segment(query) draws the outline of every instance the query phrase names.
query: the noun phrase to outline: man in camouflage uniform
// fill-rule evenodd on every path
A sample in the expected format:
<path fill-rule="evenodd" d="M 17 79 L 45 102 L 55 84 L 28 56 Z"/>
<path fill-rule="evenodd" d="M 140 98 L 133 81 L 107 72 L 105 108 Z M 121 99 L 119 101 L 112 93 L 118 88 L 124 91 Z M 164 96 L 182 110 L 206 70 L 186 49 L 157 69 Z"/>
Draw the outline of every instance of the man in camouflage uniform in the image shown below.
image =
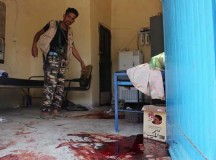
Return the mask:
<path fill-rule="evenodd" d="M 85 65 L 80 56 L 79 53 L 74 46 L 73 42 L 72 33 L 69 26 L 73 23 L 78 16 L 78 11 L 73 8 L 68 8 L 65 13 L 62 21 L 51 21 L 47 24 L 39 31 L 35 34 L 32 46 L 32 53 L 33 57 L 37 57 L 38 53 L 37 42 L 39 42 L 40 48 L 43 53 L 44 65 L 43 70 L 44 68 L 44 99 L 43 104 L 41 108 L 41 118 L 47 118 L 59 115 L 59 111 L 62 105 L 62 101 L 64 96 L 64 90 L 65 72 L 66 66 L 69 60 L 71 53 L 73 54 L 76 59 L 80 62 L 83 73 L 86 71 Z"/>
<path fill-rule="evenodd" d="M 65 70 L 65 63 L 66 65 L 65 59 L 60 56 L 56 55 L 58 56 L 52 55 L 53 56 L 48 55 L 45 63 L 46 63 L 44 67 L 45 76 L 44 79 L 44 85 L 45 85 L 43 93 L 44 93 L 44 100 L 43 105 L 41 109 L 43 112 L 46 111 L 50 112 L 53 109 L 59 110 L 61 107 L 62 103 L 62 99 L 64 95 L 64 88 Z"/>

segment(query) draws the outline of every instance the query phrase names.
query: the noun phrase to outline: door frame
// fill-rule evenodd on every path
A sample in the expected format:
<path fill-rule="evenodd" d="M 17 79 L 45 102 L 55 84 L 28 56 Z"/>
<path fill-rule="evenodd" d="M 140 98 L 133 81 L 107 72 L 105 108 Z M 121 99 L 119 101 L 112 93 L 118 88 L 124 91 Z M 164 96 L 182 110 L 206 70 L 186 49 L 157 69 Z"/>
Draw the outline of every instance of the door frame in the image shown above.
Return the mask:
<path fill-rule="evenodd" d="M 111 30 L 104 26 L 105 25 L 99 24 L 98 28 L 99 34 L 99 105 L 103 105 L 112 103 L 111 102 L 112 96 L 112 70 L 111 53 Z M 109 89 L 110 90 L 106 91 L 111 93 L 107 93 L 109 97 L 108 103 L 105 103 L 103 104 L 102 99 L 103 97 L 101 95 L 102 92 L 101 87 L 101 62 L 102 64 L 101 60 L 102 58 L 101 56 L 103 55 L 101 49 L 102 51 L 101 45 L 102 47 L 101 41 L 102 43 L 101 39 L 101 35 L 102 37 L 101 32 L 101 29 L 103 29 L 103 32 L 109 35 L 107 36 L 107 37 L 105 35 L 103 38 L 109 38 L 105 40 L 108 40 L 108 43 L 104 43 L 104 45 L 108 44 L 108 46 L 103 46 L 104 48 L 102 49 L 106 48 L 108 52 L 107 51 L 108 55 L 108 59 L 105 59 L 107 63 L 104 63 L 110 66 L 109 67 L 108 71 L 110 72 L 108 76 L 109 78 L 108 83 Z M 105 53 L 104 56 L 107 56 Z"/>

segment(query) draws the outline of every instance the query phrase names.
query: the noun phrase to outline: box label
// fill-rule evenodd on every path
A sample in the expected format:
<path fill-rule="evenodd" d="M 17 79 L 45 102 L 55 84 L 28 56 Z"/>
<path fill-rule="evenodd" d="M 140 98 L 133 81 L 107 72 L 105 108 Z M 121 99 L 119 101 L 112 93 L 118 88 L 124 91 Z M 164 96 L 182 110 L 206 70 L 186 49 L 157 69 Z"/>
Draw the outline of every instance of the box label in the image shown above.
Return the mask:
<path fill-rule="evenodd" d="M 153 139 L 156 140 L 164 142 L 166 141 L 166 113 L 164 112 L 160 112 L 146 111 L 145 109 L 144 114 L 144 130 L 144 134 L 143 134 L 145 138 Z"/>

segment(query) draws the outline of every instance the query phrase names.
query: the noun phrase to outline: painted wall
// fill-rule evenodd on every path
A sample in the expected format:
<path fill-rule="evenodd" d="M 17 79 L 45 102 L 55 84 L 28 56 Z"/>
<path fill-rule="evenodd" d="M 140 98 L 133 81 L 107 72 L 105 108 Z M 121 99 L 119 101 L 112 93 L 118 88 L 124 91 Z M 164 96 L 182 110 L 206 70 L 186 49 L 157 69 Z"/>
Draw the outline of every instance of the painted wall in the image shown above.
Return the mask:
<path fill-rule="evenodd" d="M 91 64 L 92 64 L 91 40 L 91 30 L 90 9 L 90 0 L 83 0 L 79 1 L 75 0 L 70 0 L 66 1 L 68 2 L 66 6 L 71 6 L 75 8 L 79 11 L 79 16 L 76 20 L 74 24 L 72 24 L 75 45 L 81 56 L 86 65 Z M 77 104 L 81 104 L 89 107 L 93 105 L 92 98 L 92 93 L 91 88 L 90 90 L 82 92 L 69 92 L 68 99 L 72 101 Z M 68 78 L 76 78 L 80 76 L 81 67 L 79 62 L 73 57 L 71 60 L 66 76 Z"/>
<path fill-rule="evenodd" d="M 86 26 L 81 31 L 78 26 L 77 30 L 83 32 L 78 35 L 79 36 L 84 37 L 82 38 L 80 43 L 86 43 L 90 45 L 86 51 L 84 52 L 86 53 L 83 58 L 87 58 L 86 65 L 91 64 L 93 65 L 92 77 L 92 81 L 90 90 L 87 92 L 72 92 L 74 93 L 69 95 L 71 95 L 71 99 L 76 103 L 82 104 L 88 107 L 97 106 L 99 105 L 99 52 L 99 33 L 98 28 L 99 24 L 101 24 L 108 28 L 112 27 L 111 26 L 111 0 L 91 0 L 87 2 L 89 3 L 87 6 L 88 14 L 84 16 L 88 18 L 84 19 L 90 23 L 90 25 L 82 24 Z M 82 27 L 81 25 L 80 28 Z M 89 34 L 87 35 L 84 34 Z"/>
<path fill-rule="evenodd" d="M 74 34 L 75 45 L 79 52 L 85 63 L 93 65 L 93 76 L 91 87 L 89 91 L 81 92 L 70 92 L 69 99 L 75 103 L 78 103 L 89 106 L 97 106 L 99 102 L 99 58 L 98 53 L 99 45 L 98 24 L 100 23 L 112 31 L 112 56 L 113 70 L 116 71 L 117 61 L 117 52 L 125 48 L 132 49 L 137 49 L 136 41 L 137 37 L 137 33 L 140 28 L 149 27 L 149 17 L 158 14 L 161 10 L 161 4 L 159 0 L 102 0 L 104 1 L 96 0 L 62 0 L 60 4 L 58 0 L 45 0 L 42 4 L 40 0 L 30 0 L 26 1 L 20 0 L 0 0 L 6 4 L 6 43 L 5 64 L 0 64 L 0 69 L 4 69 L 8 72 L 10 77 L 23 78 L 27 78 L 34 75 L 43 75 L 42 66 L 42 55 L 40 54 L 38 58 L 33 58 L 31 55 L 31 47 L 34 34 L 44 26 L 51 19 L 61 20 L 66 8 L 70 6 L 78 9 L 80 15 L 76 21 L 72 26 Z M 80 76 L 80 65 L 73 57 L 66 74 L 66 78 L 74 78 Z M 3 97 L 3 92 L 0 92 L 1 108 L 4 101 L 6 104 L 10 103 L 10 96 L 1 100 Z M 142 48 L 145 53 L 145 60 L 148 61 L 150 53 L 150 47 Z M 19 104 L 21 103 L 20 97 L 24 96 L 18 90 L 15 95 L 19 96 L 15 102 Z M 36 96 L 41 96 L 41 89 L 31 91 Z"/>
<path fill-rule="evenodd" d="M 4 69 L 8 72 L 10 77 L 23 78 L 27 78 L 33 75 L 43 75 L 42 66 L 42 56 L 40 53 L 38 58 L 33 58 L 31 55 L 31 47 L 34 34 L 43 27 L 46 23 L 52 19 L 61 20 L 65 11 L 68 6 L 76 8 L 79 11 L 80 15 L 76 21 L 72 26 L 74 34 L 74 38 L 76 47 L 80 53 L 81 56 L 86 64 L 91 63 L 91 55 L 90 32 L 90 0 L 62 0 L 61 3 L 53 3 L 58 0 L 51 0 L 43 1 L 43 3 L 39 0 L 34 1 L 10 0 L 0 0 L 6 4 L 6 34 L 5 63 L 0 65 L 0 69 Z M 78 62 L 74 57 L 71 61 L 72 61 L 66 74 L 68 79 L 69 78 L 79 77 L 81 68 Z M 86 92 L 84 93 L 80 93 L 80 95 L 69 95 L 70 98 L 74 99 L 78 102 L 82 100 L 84 104 L 91 103 L 90 96 L 90 92 Z M 0 105 L 4 102 L 7 104 L 9 101 L 4 99 Z M 21 103 L 19 98 L 17 98 L 17 103 Z M 0 92 L 0 97 L 2 97 L 3 92 Z M 17 96 L 20 95 L 17 91 Z M 10 99 L 10 96 L 7 98 Z"/>
<path fill-rule="evenodd" d="M 112 0 L 112 51 L 112 55 L 113 71 L 117 71 L 118 62 L 117 64 L 118 58 L 118 52 L 127 49 L 132 50 L 136 50 L 139 48 L 137 47 L 138 31 L 142 28 L 151 26 L 150 25 L 150 17 L 156 15 L 161 12 L 161 1 L 157 0 Z M 150 58 L 150 46 L 146 46 L 144 47 L 140 47 L 144 54 L 144 60 L 145 62 L 149 62 Z"/>
<path fill-rule="evenodd" d="M 99 24 L 101 24 L 105 27 L 109 29 L 111 28 L 111 0 L 102 0 L 104 1 L 98 0 L 91 0 L 90 11 L 91 9 L 91 40 L 92 64 L 94 64 L 93 69 L 93 75 L 92 79 L 93 83 L 91 84 L 92 96 L 92 101 L 94 102 L 94 106 L 98 106 L 99 102 L 99 59 Z"/>

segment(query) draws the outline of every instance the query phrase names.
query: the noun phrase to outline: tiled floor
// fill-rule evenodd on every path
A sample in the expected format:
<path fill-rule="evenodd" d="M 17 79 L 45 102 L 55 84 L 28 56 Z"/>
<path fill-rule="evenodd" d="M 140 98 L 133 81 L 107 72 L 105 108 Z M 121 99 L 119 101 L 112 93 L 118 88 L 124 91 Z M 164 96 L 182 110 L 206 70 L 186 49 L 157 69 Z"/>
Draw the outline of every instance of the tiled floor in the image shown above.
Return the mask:
<path fill-rule="evenodd" d="M 39 111 L 38 107 L 30 107 L 28 108 L 21 108 L 0 110 L 0 160 L 118 160 L 165 160 L 170 159 L 166 144 L 160 142 L 144 139 L 142 133 L 143 129 L 142 123 L 129 123 L 123 119 L 120 119 L 119 124 L 120 133 L 114 133 L 114 120 L 113 113 L 104 113 L 109 108 L 105 107 L 95 108 L 88 111 L 71 112 L 63 111 L 66 117 L 46 120 L 39 118 Z"/>

